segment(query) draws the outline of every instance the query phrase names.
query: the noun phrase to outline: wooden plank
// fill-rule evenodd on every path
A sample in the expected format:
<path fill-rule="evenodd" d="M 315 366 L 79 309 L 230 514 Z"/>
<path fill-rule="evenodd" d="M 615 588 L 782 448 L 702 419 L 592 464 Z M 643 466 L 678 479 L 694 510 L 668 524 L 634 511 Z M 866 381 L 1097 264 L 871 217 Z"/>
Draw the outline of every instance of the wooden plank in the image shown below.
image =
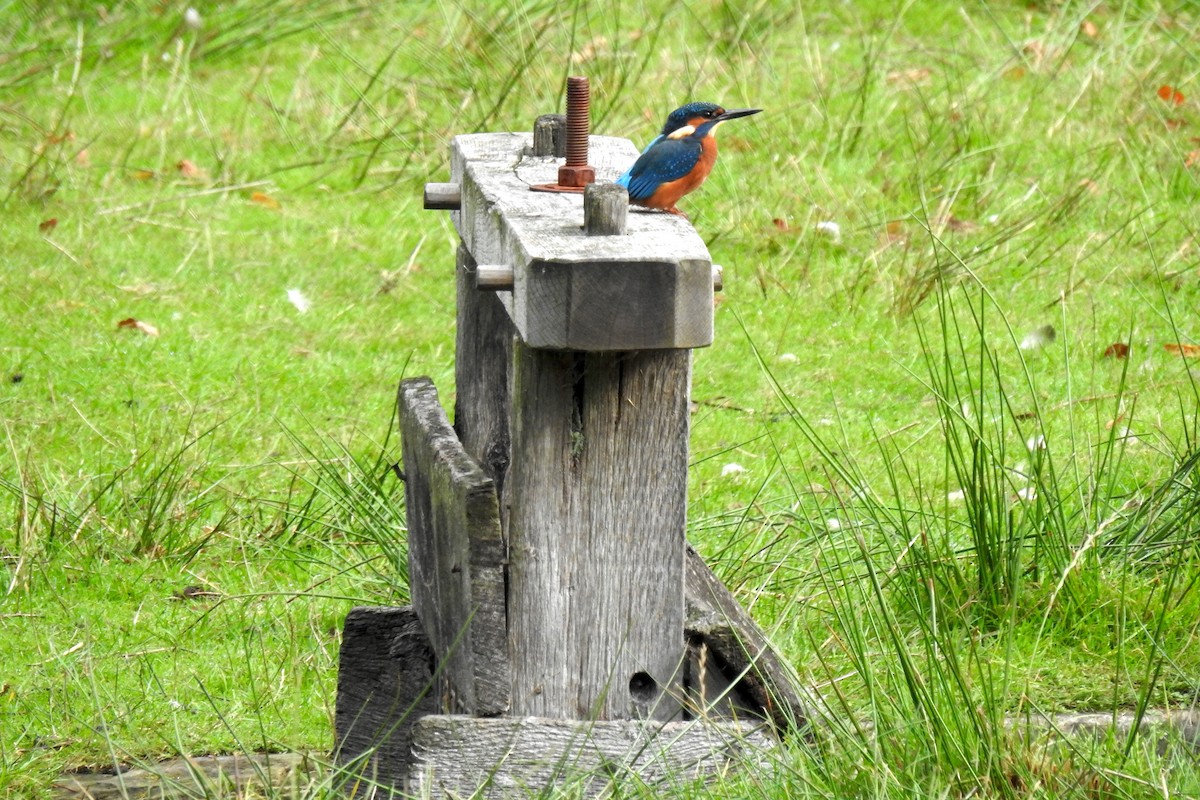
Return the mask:
<path fill-rule="evenodd" d="M 506 798 L 543 796 L 549 786 L 568 790 L 567 797 L 623 796 L 622 787 L 641 782 L 657 787 L 664 796 L 697 779 L 724 773 L 732 767 L 763 765 L 774 742 L 754 725 L 738 723 L 691 723 L 589 722 L 528 718 L 477 719 L 434 715 L 419 719 L 414 732 L 414 762 L 405 786 L 410 797 Z"/>
<path fill-rule="evenodd" d="M 509 619 L 513 714 L 573 719 L 674 718 L 679 714 L 680 671 L 683 660 L 683 568 L 687 481 L 688 398 L 691 352 L 668 350 L 617 354 L 560 353 L 515 344 L 512 386 L 512 462 L 504 488 L 510 560 Z"/>
<path fill-rule="evenodd" d="M 529 185 L 556 182 L 558 161 L 530 156 L 530 135 L 501 133 L 458 136 L 452 141 L 452 180 L 461 186 L 462 209 L 452 215 L 463 241 L 478 263 L 513 266 L 513 290 L 499 295 L 525 344 L 537 348 L 605 351 L 701 347 L 711 344 L 713 332 L 713 294 L 711 257 L 697 233 L 683 217 L 646 210 L 630 210 L 625 235 L 590 237 L 584 230 L 583 195 L 529 192 Z M 597 170 L 597 180 L 614 180 L 638 155 L 628 140 L 610 137 L 589 137 L 589 161 Z"/>
<path fill-rule="evenodd" d="M 463 449 L 438 400 L 437 391 L 428 377 L 405 380 L 400 385 L 399 406 L 403 461 L 406 474 L 406 504 L 409 533 L 409 578 L 413 603 L 431 643 L 442 676 L 445 710 L 482 715 L 503 713 L 508 707 L 509 678 L 505 630 L 505 551 L 494 484 Z"/>
<path fill-rule="evenodd" d="M 515 330 L 502 305 L 493 293 L 475 289 L 476 263 L 467 249 L 460 244 L 457 253 L 457 301 L 455 373 L 456 393 L 454 428 L 465 451 L 495 483 L 497 495 L 502 497 L 504 479 L 510 459 L 509 415 L 510 411 L 510 370 Z"/>
<path fill-rule="evenodd" d="M 694 646 L 692 674 L 699 672 L 697 661 L 704 658 L 711 659 L 712 669 L 722 674 L 725 685 L 735 690 L 728 702 L 720 704 L 731 714 L 730 706 L 748 707 L 755 713 L 771 721 L 780 735 L 807 732 L 811 723 L 821 718 L 820 705 L 811 698 L 790 667 L 776 652 L 761 629 L 740 605 L 726 586 L 715 576 L 699 554 L 689 545 L 686 549 L 685 573 L 686 629 L 688 637 Z M 723 691 L 722 684 L 711 677 L 702 689 L 709 699 L 719 697 Z"/>
<path fill-rule="evenodd" d="M 352 609 L 346 619 L 340 651 L 335 718 L 335 763 L 363 776 L 368 783 L 381 782 L 397 786 L 411 763 L 412 725 L 419 717 L 437 712 L 439 705 L 432 690 L 433 654 L 415 611 L 408 606 L 399 608 L 360 607 Z"/>

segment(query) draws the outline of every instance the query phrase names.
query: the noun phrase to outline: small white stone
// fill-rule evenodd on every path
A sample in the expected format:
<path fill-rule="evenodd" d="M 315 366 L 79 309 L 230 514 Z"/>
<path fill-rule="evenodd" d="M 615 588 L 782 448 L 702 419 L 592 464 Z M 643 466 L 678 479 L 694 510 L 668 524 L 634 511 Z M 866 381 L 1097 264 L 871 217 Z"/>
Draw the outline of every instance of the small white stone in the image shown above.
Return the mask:
<path fill-rule="evenodd" d="M 1039 434 L 1027 440 L 1025 444 L 1028 451 L 1033 452 L 1046 449 L 1045 437 Z"/>
<path fill-rule="evenodd" d="M 311 307 L 311 302 L 299 288 L 287 289 L 287 299 L 297 310 L 301 314 L 307 313 Z"/>
<path fill-rule="evenodd" d="M 949 502 L 955 503 L 964 501 L 965 497 L 965 492 L 962 488 L 948 493 L 947 498 Z"/>
<path fill-rule="evenodd" d="M 742 465 L 732 462 L 723 466 L 721 473 L 722 477 L 744 473 L 747 471 Z"/>
<path fill-rule="evenodd" d="M 187 27 L 193 30 L 197 30 L 201 28 L 203 23 L 200 13 L 193 7 L 186 8 L 184 15 L 184 22 Z"/>
<path fill-rule="evenodd" d="M 790 353 L 790 352 L 779 355 L 778 360 L 784 363 L 795 363 L 798 361 L 798 357 L 794 353 Z"/>
<path fill-rule="evenodd" d="M 1036 499 L 1037 495 L 1036 488 L 1032 486 L 1027 486 L 1017 490 L 1016 495 L 1017 499 L 1028 502 Z"/>
<path fill-rule="evenodd" d="M 832 517 L 825 520 L 825 525 L 828 531 L 839 531 L 842 527 L 842 522 L 838 518 Z"/>
<path fill-rule="evenodd" d="M 817 223 L 816 228 L 817 232 L 823 235 L 836 244 L 841 242 L 841 231 L 840 226 L 837 222 L 825 220 Z"/>

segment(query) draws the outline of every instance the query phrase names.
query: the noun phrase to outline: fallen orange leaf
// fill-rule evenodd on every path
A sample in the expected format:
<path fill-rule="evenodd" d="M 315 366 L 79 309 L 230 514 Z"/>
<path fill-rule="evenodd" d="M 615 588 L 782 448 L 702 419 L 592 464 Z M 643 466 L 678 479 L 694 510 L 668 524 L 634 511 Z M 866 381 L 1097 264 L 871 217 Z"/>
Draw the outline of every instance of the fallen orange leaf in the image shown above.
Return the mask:
<path fill-rule="evenodd" d="M 1185 101 L 1185 96 L 1178 90 L 1166 84 L 1160 86 L 1157 92 L 1158 96 L 1164 101 L 1172 103 L 1177 106 L 1182 105 Z"/>
<path fill-rule="evenodd" d="M 1200 162 L 1200 149 L 1190 151 L 1186 154 L 1184 163 L 1186 167 L 1191 167 Z"/>
<path fill-rule="evenodd" d="M 1181 343 L 1166 343 L 1163 348 L 1168 352 L 1176 353 L 1186 357 L 1200 357 L 1200 345 Z"/>
<path fill-rule="evenodd" d="M 1110 344 L 1104 351 L 1102 357 L 1106 358 L 1125 359 L 1128 357 L 1130 350 L 1129 345 L 1121 342 Z"/>
<path fill-rule="evenodd" d="M 1081 31 L 1087 36 L 1092 39 L 1096 39 L 1099 35 L 1099 29 L 1097 25 L 1090 20 L 1085 19 L 1081 24 Z"/>
<path fill-rule="evenodd" d="M 140 181 L 147 181 L 152 179 L 156 176 L 153 171 L 146 169 L 136 169 L 133 173 L 134 179 Z"/>
<path fill-rule="evenodd" d="M 50 218 L 41 222 L 38 227 L 40 232 L 47 233 L 53 230 L 57 226 L 58 222 L 57 218 Z"/>
<path fill-rule="evenodd" d="M 148 336 L 157 337 L 159 333 L 158 329 L 152 324 L 133 318 L 127 318 L 118 322 L 117 329 L 127 329 L 136 330 Z"/>
<path fill-rule="evenodd" d="M 253 202 L 273 210 L 280 210 L 281 204 L 271 196 L 263 192 L 255 191 L 250 196 L 250 200 Z"/>

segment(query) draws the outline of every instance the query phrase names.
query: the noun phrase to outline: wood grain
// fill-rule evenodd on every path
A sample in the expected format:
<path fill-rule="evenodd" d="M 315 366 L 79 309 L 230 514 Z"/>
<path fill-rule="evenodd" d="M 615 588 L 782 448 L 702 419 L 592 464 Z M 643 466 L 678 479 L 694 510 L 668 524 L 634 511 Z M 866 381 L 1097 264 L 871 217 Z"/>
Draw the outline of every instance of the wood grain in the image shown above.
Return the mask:
<path fill-rule="evenodd" d="M 506 560 L 494 483 L 465 452 L 439 403 L 436 389 L 427 377 L 404 380 L 398 392 L 403 461 L 406 474 L 406 504 L 409 533 L 409 576 L 412 599 L 439 664 L 444 710 L 483 715 L 503 713 L 508 707 L 508 661 L 506 656 L 504 564 Z"/>
<path fill-rule="evenodd" d="M 353 609 L 346 618 L 340 650 L 335 720 L 336 745 L 333 758 L 339 766 L 350 767 L 370 779 L 399 786 L 411 763 L 412 725 L 420 717 L 435 713 L 440 710 L 432 688 L 433 653 L 414 610 L 408 606 L 399 608 L 361 607 Z"/>
<path fill-rule="evenodd" d="M 516 345 L 512 386 L 512 460 L 505 486 L 510 561 L 509 622 L 513 714 L 568 718 L 615 719 L 638 717 L 669 719 L 679 715 L 680 668 L 683 660 L 683 565 L 686 516 L 689 352 L 668 350 L 620 354 L 555 353 Z"/>
<path fill-rule="evenodd" d="M 651 784 L 666 796 L 680 785 L 739 766 L 763 765 L 774 743 L 754 725 L 738 723 L 703 723 L 577 722 L 549 719 L 478 719 L 432 715 L 420 719 L 414 731 L 414 762 L 405 786 L 411 797 L 457 797 L 508 798 L 538 796 L 543 787 L 570 788 L 569 797 L 623 796 L 622 787 L 631 782 Z"/>

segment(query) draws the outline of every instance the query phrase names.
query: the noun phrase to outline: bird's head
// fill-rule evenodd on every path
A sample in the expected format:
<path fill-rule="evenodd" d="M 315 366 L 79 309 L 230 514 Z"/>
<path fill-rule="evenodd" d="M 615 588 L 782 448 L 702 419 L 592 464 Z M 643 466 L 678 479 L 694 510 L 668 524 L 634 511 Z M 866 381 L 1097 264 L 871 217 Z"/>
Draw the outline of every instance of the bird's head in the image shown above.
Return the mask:
<path fill-rule="evenodd" d="M 702 138 L 712 132 L 724 121 L 759 113 L 762 109 L 741 109 L 727 110 L 715 103 L 703 102 L 693 102 L 678 108 L 669 115 L 661 133 L 668 138 L 681 138 L 699 133 Z"/>

